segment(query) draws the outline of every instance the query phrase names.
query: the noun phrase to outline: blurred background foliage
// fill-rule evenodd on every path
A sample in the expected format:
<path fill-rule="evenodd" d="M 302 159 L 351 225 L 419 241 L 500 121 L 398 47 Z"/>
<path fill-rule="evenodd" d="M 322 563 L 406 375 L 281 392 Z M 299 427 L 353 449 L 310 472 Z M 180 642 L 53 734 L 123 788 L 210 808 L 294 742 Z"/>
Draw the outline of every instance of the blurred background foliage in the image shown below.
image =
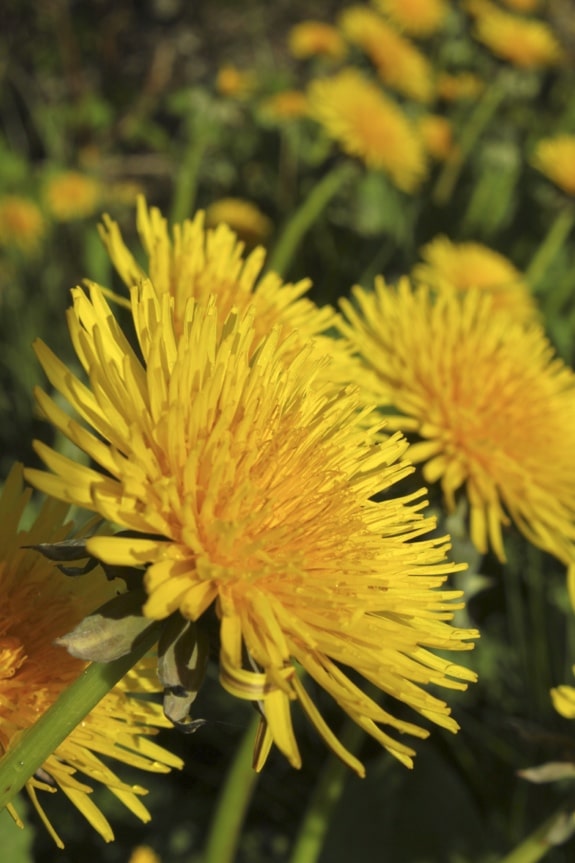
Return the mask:
<path fill-rule="evenodd" d="M 289 278 L 312 277 L 315 302 L 333 303 L 357 282 L 369 286 L 377 272 L 392 280 L 417 264 L 421 247 L 440 233 L 456 242 L 474 240 L 502 253 L 527 277 L 558 353 L 572 365 L 575 329 L 573 196 L 533 167 L 533 154 L 540 139 L 575 132 L 575 6 L 567 0 L 499 4 L 538 15 L 561 45 L 561 61 L 524 64 L 502 57 L 477 37 L 477 4 L 450 3 L 444 28 L 417 44 L 433 70 L 434 93 L 423 103 L 400 93 L 390 94 L 415 128 L 429 113 L 446 121 L 419 187 L 408 194 L 397 188 L 389 174 L 346 157 L 293 94 L 278 108 L 278 93 L 304 93 L 310 82 L 351 63 L 376 80 L 371 59 L 351 44 L 346 59 L 318 50 L 303 58 L 288 39 L 291 28 L 310 17 L 335 27 L 349 3 L 251 0 L 114 2 L 110 0 L 3 0 L 0 21 L 0 470 L 4 477 L 15 458 L 34 465 L 31 439 L 51 434 L 33 411 L 32 388 L 41 378 L 30 344 L 39 336 L 72 366 L 73 360 L 64 323 L 70 288 L 86 277 L 121 290 L 96 231 L 101 212 L 110 212 L 135 251 L 135 199 L 140 192 L 176 221 L 229 197 L 256 205 L 260 214 L 243 227 L 245 243 L 263 242 L 273 253 L 293 215 L 315 195 L 316 208 L 282 274 Z M 573 725 L 553 711 L 548 689 L 571 681 L 575 650 L 575 629 L 566 593 L 563 567 L 512 533 L 506 570 L 489 555 L 466 580 L 468 621 L 482 629 L 481 643 L 468 660 L 479 673 L 479 685 L 450 699 L 462 731 L 454 738 L 435 729 L 429 741 L 420 744 L 415 771 L 409 772 L 367 740 L 362 744 L 368 779 L 347 778 L 321 854 L 321 863 L 355 860 L 394 863 L 487 863 L 501 859 L 570 797 L 569 782 L 536 785 L 519 778 L 516 771 L 546 761 L 575 760 Z M 143 827 L 97 790 L 98 803 L 113 823 L 118 841 L 106 847 L 59 794 L 45 805 L 68 843 L 57 853 L 33 816 L 24 834 L 2 813 L 2 843 L 10 862 L 86 859 L 121 863 L 137 845 L 150 845 L 166 863 L 199 860 L 224 777 L 253 711 L 220 691 L 214 669 L 197 699 L 195 712 L 208 723 L 192 736 L 164 733 L 164 743 L 186 758 L 183 772 L 169 777 L 146 777 L 153 822 Z M 236 857 L 243 863 L 287 862 L 327 754 L 305 721 L 297 728 L 305 766 L 297 773 L 275 752 L 258 780 Z M 573 859 L 573 843 L 551 850 L 546 858 L 557 863 Z M 349 169 L 332 187 L 320 186 L 344 162 Z M 330 715 L 331 708 L 317 691 L 319 706 Z"/>

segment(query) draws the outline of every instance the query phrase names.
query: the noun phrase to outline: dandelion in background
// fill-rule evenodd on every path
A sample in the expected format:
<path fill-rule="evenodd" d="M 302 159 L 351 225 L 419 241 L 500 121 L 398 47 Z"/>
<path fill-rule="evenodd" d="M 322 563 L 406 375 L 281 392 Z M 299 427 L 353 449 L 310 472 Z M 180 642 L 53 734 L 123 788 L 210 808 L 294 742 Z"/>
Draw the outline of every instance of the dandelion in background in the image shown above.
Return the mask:
<path fill-rule="evenodd" d="M 375 0 L 375 6 L 399 29 L 415 37 L 427 37 L 432 35 L 443 28 L 449 11 L 449 4 L 443 0 Z"/>
<path fill-rule="evenodd" d="M 367 368 L 378 376 L 378 391 L 367 395 L 392 413 L 387 419 L 391 429 L 399 429 L 420 439 L 409 448 L 408 458 L 422 466 L 426 483 L 440 483 L 449 512 L 455 509 L 457 492 L 464 490 L 469 504 L 471 540 L 481 554 L 491 547 L 500 560 L 505 560 L 503 529 L 512 520 L 531 542 L 569 564 L 575 553 L 575 374 L 558 359 L 537 322 L 523 323 L 504 313 L 495 313 L 491 297 L 475 289 L 462 295 L 445 287 L 435 298 L 428 288 L 413 289 L 406 278 L 395 289 L 378 279 L 373 293 L 358 287 L 353 290 L 357 308 L 344 299 L 341 303 L 349 323 L 344 329 Z"/>
<path fill-rule="evenodd" d="M 403 458 L 407 445 L 398 434 L 380 441 L 380 421 L 367 424 L 367 410 L 357 419 L 359 399 L 354 387 L 339 389 L 321 379 L 323 361 L 296 331 L 285 335 L 280 325 L 259 337 L 254 327 L 258 309 L 232 307 L 222 319 L 217 296 L 180 305 L 176 322 L 172 296 L 143 279 L 131 288 L 131 310 L 140 352 L 134 352 L 97 286 L 75 290 L 68 320 L 73 344 L 90 383 L 84 384 L 41 343 L 36 348 L 50 381 L 85 423 L 77 422 L 41 391 L 37 394 L 42 413 L 95 462 L 95 468 L 82 466 L 41 444 L 36 445 L 50 472 L 29 470 L 26 475 L 40 490 L 92 510 L 135 533 L 132 539 L 115 536 L 90 538 L 87 549 L 99 559 L 147 569 L 142 577 L 148 597 L 143 610 L 148 618 L 163 619 L 177 611 L 196 622 L 213 606 L 219 623 L 221 683 L 233 696 L 262 703 L 266 721 L 256 749 L 256 766 L 261 767 L 273 741 L 295 767 L 301 763 L 290 714 L 290 703 L 297 699 L 325 742 L 361 776 L 365 768 L 336 738 L 312 701 L 296 669 L 301 666 L 349 716 L 405 764 L 411 766 L 414 750 L 394 737 L 393 730 L 423 737 L 429 732 L 378 705 L 345 673 L 346 666 L 398 701 L 453 732 L 458 728 L 444 700 L 426 690 L 428 683 L 463 690 L 475 675 L 434 651 L 468 649 L 477 632 L 449 625 L 462 595 L 443 586 L 448 575 L 461 567 L 447 562 L 448 539 L 428 536 L 435 523 L 421 516 L 424 491 L 375 503 L 374 496 L 390 489 L 413 470 Z M 222 274 L 229 262 L 224 256 L 219 263 Z"/>
<path fill-rule="evenodd" d="M 32 254 L 37 251 L 45 231 L 45 223 L 41 212 L 37 205 L 31 200 L 17 195 L 7 195 L 0 198 L 0 245 L 9 248 L 14 248 L 24 253 Z"/>
<path fill-rule="evenodd" d="M 520 68 L 531 69 L 545 68 L 556 65 L 562 61 L 562 52 L 559 44 L 548 25 L 541 21 L 522 17 L 505 12 L 487 0 L 469 0 L 465 7 L 475 18 L 475 29 L 474 34 L 494 55 Z"/>
<path fill-rule="evenodd" d="M 449 102 L 463 101 L 477 98 L 483 92 L 485 85 L 483 81 L 476 75 L 470 72 L 450 73 L 443 72 L 438 74 L 436 82 L 436 91 L 439 98 Z"/>
<path fill-rule="evenodd" d="M 288 48 L 292 56 L 297 59 L 306 59 L 317 56 L 323 56 L 335 60 L 343 59 L 347 52 L 347 47 L 341 35 L 336 28 L 329 24 L 320 21 L 308 20 L 295 25 L 288 34 Z"/>
<path fill-rule="evenodd" d="M 367 7 L 358 5 L 346 8 L 339 17 L 339 25 L 346 38 L 353 44 L 359 46 L 367 55 L 376 68 L 383 83 L 406 97 L 423 102 L 430 102 L 434 95 L 434 73 L 431 64 L 413 43 L 398 33 L 375 12 Z"/>
<path fill-rule="evenodd" d="M 562 134 L 554 137 L 540 140 L 537 145 L 532 160 L 533 166 L 541 172 L 565 193 L 571 196 L 575 196 L 575 135 Z"/>
<path fill-rule="evenodd" d="M 60 541 L 69 535 L 70 525 L 62 524 L 67 508 L 54 501 L 44 503 L 34 523 L 27 531 L 17 529 L 31 493 L 23 491 L 21 467 L 14 467 L 0 495 L 0 583 L 2 594 L 0 617 L 0 752 L 7 752 L 23 731 L 31 726 L 81 673 L 87 664 L 74 658 L 54 643 L 84 617 L 116 594 L 116 587 L 108 582 L 103 573 L 95 573 L 88 579 L 72 579 L 64 575 L 38 552 L 26 547 L 40 543 Z M 38 772 L 26 784 L 27 791 L 44 824 L 59 847 L 64 846 L 42 805 L 39 792 L 62 791 L 106 842 L 113 839 L 112 827 L 93 800 L 91 783 L 102 783 L 132 812 L 145 823 L 151 819 L 140 799 L 146 789 L 125 784 L 107 764 L 109 758 L 152 772 L 168 772 L 171 767 L 182 767 L 181 760 L 150 740 L 158 728 L 170 725 L 159 705 L 131 697 L 129 693 L 158 691 L 154 665 L 144 660 L 119 683 L 49 757 Z M 9 810 L 17 822 L 22 824 L 11 804 Z"/>
<path fill-rule="evenodd" d="M 232 64 L 224 64 L 218 71 L 216 79 L 216 88 L 217 92 L 224 96 L 235 98 L 246 98 L 256 89 L 257 83 L 257 76 L 253 71 L 247 70 L 241 70 Z"/>
<path fill-rule="evenodd" d="M 52 175 L 44 184 L 44 199 L 47 209 L 55 220 L 64 222 L 84 219 L 94 214 L 100 205 L 104 190 L 100 182 L 92 176 L 75 171 L 68 171 Z"/>
<path fill-rule="evenodd" d="M 466 242 L 456 243 L 441 234 L 420 249 L 420 254 L 424 262 L 416 264 L 412 271 L 414 280 L 438 289 L 445 285 L 463 293 L 475 288 L 489 294 L 492 298 L 493 309 L 509 311 L 516 319 L 527 320 L 537 315 L 537 308 L 521 272 L 502 254 L 478 242 Z"/>
<path fill-rule="evenodd" d="M 426 177 L 426 159 L 421 139 L 412 123 L 396 104 L 386 97 L 379 87 L 354 68 L 346 68 L 335 76 L 314 80 L 309 87 L 308 94 L 310 115 L 321 124 L 328 135 L 339 143 L 346 154 L 361 158 L 369 168 L 384 171 L 397 187 L 407 192 L 414 192 Z"/>
<path fill-rule="evenodd" d="M 209 229 L 221 223 L 228 225 L 240 239 L 250 246 L 265 242 L 271 233 L 273 228 L 271 220 L 252 202 L 242 199 L 230 197 L 216 200 L 206 208 L 206 225 Z"/>
<path fill-rule="evenodd" d="M 306 116 L 308 111 L 307 100 L 305 93 L 298 90 L 285 90 L 274 94 L 268 97 L 260 103 L 259 107 L 263 117 L 268 120 L 282 121 L 288 119 L 300 118 Z"/>
<path fill-rule="evenodd" d="M 431 158 L 437 161 L 445 161 L 454 152 L 453 127 L 449 120 L 442 116 L 433 114 L 421 116 L 417 122 L 417 127 L 422 137 L 425 148 Z"/>

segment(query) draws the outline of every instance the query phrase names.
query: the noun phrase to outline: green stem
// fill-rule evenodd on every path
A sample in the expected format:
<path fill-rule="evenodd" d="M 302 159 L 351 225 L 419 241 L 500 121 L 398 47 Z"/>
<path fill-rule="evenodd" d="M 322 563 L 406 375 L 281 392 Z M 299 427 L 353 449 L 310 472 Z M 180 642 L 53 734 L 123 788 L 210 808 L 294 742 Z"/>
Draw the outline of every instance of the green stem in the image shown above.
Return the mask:
<path fill-rule="evenodd" d="M 556 843 L 551 842 L 549 837 L 553 830 L 567 817 L 572 817 L 566 810 L 562 809 L 555 813 L 548 819 L 533 833 L 510 853 L 500 860 L 499 863 L 536 863 L 555 847 Z"/>
<path fill-rule="evenodd" d="M 199 169 L 210 138 L 209 130 L 199 131 L 192 123 L 188 123 L 189 128 L 188 135 L 188 144 L 174 184 L 174 196 L 170 216 L 172 224 L 180 222 L 191 216 L 195 200 L 198 181 Z"/>
<path fill-rule="evenodd" d="M 526 278 L 533 290 L 535 290 L 546 273 L 550 265 L 563 245 L 569 234 L 575 220 L 575 210 L 570 207 L 561 210 L 534 255 L 526 271 Z"/>
<path fill-rule="evenodd" d="M 71 732 L 109 691 L 156 642 L 159 634 L 158 627 L 152 626 L 142 634 L 137 646 L 128 654 L 115 661 L 107 663 L 91 663 L 76 681 L 69 686 L 35 724 L 22 733 L 15 744 L 0 760 L 0 810 L 5 807 Z"/>
<path fill-rule="evenodd" d="M 267 270 L 275 272 L 284 276 L 297 248 L 303 237 L 341 187 L 352 177 L 356 170 L 355 164 L 346 161 L 324 176 L 312 189 L 309 195 L 289 220 L 270 255 L 267 264 Z"/>
<path fill-rule="evenodd" d="M 492 85 L 487 90 L 463 129 L 458 141 L 458 149 L 450 159 L 446 162 L 437 182 L 432 196 L 435 203 L 441 205 L 446 204 L 450 199 L 462 169 L 477 140 L 495 113 L 506 93 L 507 87 L 507 72 L 502 72 Z"/>
<path fill-rule="evenodd" d="M 260 718 L 256 714 L 247 729 L 236 753 L 231 767 L 229 771 L 212 820 L 204 852 L 201 858 L 202 863 L 232 863 L 236 855 L 238 841 L 246 813 L 259 776 L 252 767 L 254 741 Z"/>
<path fill-rule="evenodd" d="M 290 863 L 315 863 L 321 853 L 326 835 L 335 809 L 340 799 L 350 772 L 348 767 L 334 755 L 330 755 L 317 783 L 291 854 Z M 352 719 L 347 719 L 340 735 L 341 742 L 352 753 L 357 750 L 364 735 L 363 730 Z"/>

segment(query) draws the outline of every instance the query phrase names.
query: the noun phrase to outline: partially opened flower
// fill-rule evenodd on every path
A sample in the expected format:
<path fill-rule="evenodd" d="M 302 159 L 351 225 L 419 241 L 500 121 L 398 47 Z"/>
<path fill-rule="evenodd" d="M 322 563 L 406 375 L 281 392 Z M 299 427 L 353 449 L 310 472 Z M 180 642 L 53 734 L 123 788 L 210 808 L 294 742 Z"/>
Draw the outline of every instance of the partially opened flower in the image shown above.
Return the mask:
<path fill-rule="evenodd" d="M 316 56 L 324 56 L 335 60 L 342 59 L 347 51 L 345 43 L 337 29 L 328 23 L 312 20 L 306 20 L 292 27 L 288 35 L 288 45 L 291 55 L 298 59 L 305 59 Z"/>
<path fill-rule="evenodd" d="M 365 52 L 376 68 L 383 83 L 407 97 L 422 102 L 429 102 L 434 94 L 434 72 L 428 60 L 410 40 L 401 35 L 374 11 L 365 6 L 355 5 L 345 9 L 340 16 L 339 25 L 346 38 Z"/>
<path fill-rule="evenodd" d="M 148 567 L 143 578 L 148 597 L 143 614 L 161 620 L 178 609 L 186 619 L 199 620 L 212 605 L 219 620 L 221 683 L 236 697 L 261 702 L 267 723 L 255 756 L 260 767 L 273 741 L 295 767 L 301 763 L 290 715 L 290 703 L 297 699 L 324 739 L 343 760 L 361 775 L 364 767 L 340 743 L 314 705 L 297 671 L 301 665 L 350 717 L 409 766 L 414 751 L 379 726 L 424 736 L 426 732 L 377 705 L 346 673 L 345 666 L 421 714 L 453 731 L 457 727 L 444 702 L 424 689 L 428 683 L 462 689 L 475 675 L 432 651 L 465 649 L 475 633 L 448 624 L 460 594 L 441 587 L 446 577 L 458 567 L 446 561 L 447 539 L 426 537 L 434 522 L 421 518 L 422 492 L 394 498 L 388 490 L 412 469 L 402 458 L 407 445 L 397 434 L 381 442 L 378 422 L 357 421 L 358 395 L 353 387 L 339 390 L 321 380 L 321 359 L 293 333 L 285 337 L 296 349 L 280 352 L 281 326 L 258 338 L 253 325 L 257 310 L 231 308 L 222 324 L 215 297 L 181 306 L 176 329 L 172 297 L 145 280 L 131 289 L 131 309 L 140 353 L 131 348 L 98 287 L 74 290 L 69 322 L 72 340 L 90 384 L 81 383 L 42 343 L 36 349 L 49 378 L 86 425 L 72 418 L 39 390 L 39 404 L 47 418 L 94 460 L 96 467 L 85 467 L 39 443 L 38 450 L 51 472 L 28 470 L 29 480 L 49 494 L 97 512 L 132 532 L 132 537 L 93 537 L 87 549 L 101 560 Z M 373 495 L 386 490 L 385 500 L 376 504 Z"/>
<path fill-rule="evenodd" d="M 476 16 L 475 33 L 478 40 L 487 46 L 494 55 L 521 68 L 537 69 L 556 65 L 562 60 L 562 52 L 560 46 L 551 29 L 545 22 L 535 19 L 529 19 L 505 12 L 487 0 L 472 0 L 467 5 L 472 14 Z"/>
<path fill-rule="evenodd" d="M 405 114 L 371 81 L 356 69 L 350 67 L 331 77 L 315 80 L 309 87 L 308 94 L 310 115 L 323 126 L 328 135 L 337 141 L 345 152 L 363 160 L 368 167 L 384 171 L 399 188 L 408 192 L 414 192 L 424 179 L 426 172 L 426 161 L 422 142 L 415 128 Z"/>
<path fill-rule="evenodd" d="M 537 145 L 532 162 L 534 166 L 559 187 L 562 191 L 571 196 L 575 195 L 575 135 L 562 134 L 554 137 L 540 140 Z"/>
<path fill-rule="evenodd" d="M 32 253 L 37 250 L 45 230 L 45 223 L 41 212 L 37 205 L 32 200 L 16 195 L 7 195 L 0 198 L 0 245 L 9 248 L 14 248 L 20 251 Z"/>
<path fill-rule="evenodd" d="M 426 37 L 432 35 L 443 27 L 449 10 L 449 4 L 443 0 L 375 0 L 375 4 L 398 28 L 415 37 Z"/>
<path fill-rule="evenodd" d="M 44 188 L 44 196 L 47 207 L 54 219 L 61 221 L 71 221 L 85 218 L 95 213 L 102 199 L 104 191 L 102 184 L 95 178 L 77 171 L 72 170 L 59 173 L 52 176 L 46 181 Z"/>
<path fill-rule="evenodd" d="M 424 262 L 416 265 L 413 270 L 413 276 L 415 280 L 439 289 L 445 285 L 458 291 L 464 293 L 472 289 L 479 289 L 491 296 L 494 310 L 506 310 L 515 317 L 523 320 L 535 317 L 538 310 L 523 276 L 510 260 L 498 252 L 480 243 L 471 241 L 456 243 L 445 236 L 439 235 L 421 249 L 420 253 Z"/>
<path fill-rule="evenodd" d="M 360 288 L 353 289 L 358 309 L 345 300 L 343 306 L 350 325 L 344 328 L 368 368 L 378 374 L 378 392 L 368 395 L 390 410 L 389 428 L 402 430 L 418 437 L 408 454 L 413 463 L 423 463 L 423 476 L 428 483 L 440 482 L 448 509 L 453 510 L 459 490 L 465 491 L 470 511 L 470 534 L 475 547 L 483 554 L 490 548 L 504 561 L 503 527 L 512 520 L 531 542 L 568 563 L 575 555 L 575 375 L 556 356 L 537 322 L 527 324 L 501 312 L 495 313 L 491 298 L 474 289 L 461 296 L 454 290 L 441 290 L 436 297 L 427 288 L 413 289 L 405 278 L 396 290 L 378 279 L 373 294 Z"/>
<path fill-rule="evenodd" d="M 69 534 L 70 526 L 62 523 L 67 508 L 54 501 L 45 502 L 31 528 L 24 530 L 17 529 L 30 493 L 23 491 L 21 469 L 13 468 L 0 496 L 0 585 L 2 596 L 0 617 L 0 753 L 7 752 L 25 729 L 29 728 L 82 672 L 86 663 L 74 658 L 53 641 L 64 635 L 84 617 L 116 594 L 117 588 L 107 581 L 103 573 L 93 573 L 89 580 L 68 578 L 30 545 L 63 540 Z M 124 783 L 107 762 L 112 759 L 149 771 L 166 772 L 172 767 L 182 767 L 182 761 L 149 739 L 160 727 L 169 725 L 159 705 L 129 696 L 131 692 L 149 692 L 160 687 L 154 680 L 155 667 L 145 660 L 128 674 L 71 733 L 46 760 L 39 771 L 26 784 L 26 789 L 43 822 L 59 846 L 63 845 L 40 800 L 41 792 L 62 791 L 106 841 L 113 839 L 112 828 L 92 797 L 92 782 L 104 785 L 141 820 L 148 821 L 151 817 L 139 798 L 146 789 Z M 14 807 L 10 806 L 11 815 L 20 823 Z"/>

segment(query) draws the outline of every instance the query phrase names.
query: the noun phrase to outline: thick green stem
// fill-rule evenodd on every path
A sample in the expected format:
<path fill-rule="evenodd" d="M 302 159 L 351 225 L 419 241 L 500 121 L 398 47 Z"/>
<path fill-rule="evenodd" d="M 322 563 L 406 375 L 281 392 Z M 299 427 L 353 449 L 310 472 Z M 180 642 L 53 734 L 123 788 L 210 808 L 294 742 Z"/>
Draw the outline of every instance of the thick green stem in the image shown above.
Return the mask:
<path fill-rule="evenodd" d="M 511 852 L 499 861 L 499 863 L 536 863 L 557 845 L 549 839 L 556 828 L 561 828 L 566 819 L 573 818 L 572 814 L 562 809 L 547 820 L 533 833 L 524 841 Z"/>
<path fill-rule="evenodd" d="M 526 271 L 526 278 L 531 287 L 535 291 L 539 285 L 550 265 L 564 244 L 573 226 L 575 219 L 575 210 L 570 207 L 561 210 L 552 224 L 544 239 L 535 253 Z"/>
<path fill-rule="evenodd" d="M 267 262 L 267 271 L 273 271 L 284 276 L 299 244 L 308 230 L 315 222 L 330 201 L 344 184 L 352 177 L 356 170 L 355 164 L 347 162 L 339 165 L 332 171 L 324 176 L 312 189 L 308 196 L 287 223 Z"/>
<path fill-rule="evenodd" d="M 254 742 L 260 719 L 256 714 L 244 734 L 229 771 L 213 817 L 201 863 L 232 863 L 236 856 L 238 841 L 249 804 L 259 776 L 252 766 Z"/>
<path fill-rule="evenodd" d="M 445 163 L 443 170 L 437 181 L 433 194 L 433 200 L 440 205 L 446 204 L 450 199 L 462 169 L 476 142 L 492 118 L 503 99 L 507 89 L 507 75 L 504 71 L 487 90 L 459 136 L 457 143 L 458 147 L 451 158 Z"/>
<path fill-rule="evenodd" d="M 40 717 L 36 723 L 21 734 L 16 743 L 0 760 L 0 809 L 4 808 L 70 733 L 112 688 L 157 641 L 159 633 L 158 627 L 152 626 L 141 636 L 136 647 L 129 654 L 109 663 L 91 663 L 76 681 L 64 691 L 53 705 Z"/>
<path fill-rule="evenodd" d="M 315 863 L 321 853 L 326 835 L 331 822 L 332 816 L 344 790 L 346 781 L 350 773 L 349 767 L 333 755 L 330 755 L 317 783 L 291 854 L 290 863 Z M 352 720 L 348 718 L 340 735 L 341 742 L 352 753 L 357 751 L 364 735 L 363 730 Z"/>

